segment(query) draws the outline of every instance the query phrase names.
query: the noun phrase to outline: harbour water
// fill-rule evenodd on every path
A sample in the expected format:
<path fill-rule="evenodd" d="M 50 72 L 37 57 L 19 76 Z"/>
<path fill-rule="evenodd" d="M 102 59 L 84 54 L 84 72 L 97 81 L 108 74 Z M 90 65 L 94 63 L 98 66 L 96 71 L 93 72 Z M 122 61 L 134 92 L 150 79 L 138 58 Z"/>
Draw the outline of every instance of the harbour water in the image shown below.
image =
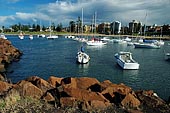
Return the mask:
<path fill-rule="evenodd" d="M 17 36 L 6 36 L 12 43 L 16 47 L 23 52 L 23 56 L 21 58 L 19 62 L 13 62 L 8 68 L 7 73 L 7 77 L 10 78 L 13 83 L 20 81 L 31 76 L 38 76 L 42 78 L 47 80 L 50 76 L 65 77 L 92 77 L 96 78 L 100 81 L 109 80 L 114 83 L 118 84 L 123 83 L 131 87 L 135 90 L 152 90 L 158 94 L 162 98 L 167 100 L 170 95 L 170 62 L 164 60 L 164 50 L 168 48 L 168 41 L 166 41 L 164 46 L 159 49 L 137 49 L 132 46 L 128 46 L 123 44 L 119 44 L 111 42 L 106 45 L 99 47 L 88 46 L 84 43 L 86 53 L 91 57 L 89 64 L 81 65 L 76 63 L 76 55 L 82 43 L 69 39 L 64 38 L 64 36 L 59 36 L 59 39 L 49 40 L 45 38 L 37 38 L 35 36 L 33 40 L 31 40 L 26 36 L 24 40 L 20 40 Z M 139 62 L 140 66 L 139 70 L 122 70 L 116 63 L 114 56 L 115 53 L 121 51 L 129 51 L 133 53 L 133 58 Z"/>

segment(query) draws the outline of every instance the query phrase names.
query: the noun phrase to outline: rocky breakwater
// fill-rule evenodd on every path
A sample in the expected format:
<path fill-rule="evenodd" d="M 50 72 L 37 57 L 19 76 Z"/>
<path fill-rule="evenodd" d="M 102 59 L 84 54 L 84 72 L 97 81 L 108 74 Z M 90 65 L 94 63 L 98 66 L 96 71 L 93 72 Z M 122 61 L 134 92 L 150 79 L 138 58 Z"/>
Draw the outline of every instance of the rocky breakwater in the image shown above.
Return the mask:
<path fill-rule="evenodd" d="M 1 81 L 5 81 L 5 74 L 7 66 L 13 61 L 18 61 L 20 57 L 22 54 L 22 52 L 21 52 L 16 48 L 13 46 L 9 40 L 7 40 L 0 38 L 0 79 Z"/>
<path fill-rule="evenodd" d="M 67 109 L 67 112 L 109 112 L 107 113 L 113 112 L 117 112 L 122 113 L 126 112 L 133 113 L 170 113 L 170 106 L 163 100 L 156 95 L 152 90 L 148 91 L 141 90 L 139 91 L 135 91 L 131 88 L 122 83 L 120 84 L 115 84 L 108 80 L 101 82 L 94 78 L 83 77 L 79 78 L 71 78 L 73 77 L 62 78 L 51 76 L 47 81 L 43 79 L 36 76 L 32 76 L 15 84 L 10 84 L 6 82 L 0 82 L 0 94 L 3 99 L 10 104 L 4 104 L 7 106 L 6 111 L 1 108 L 1 110 L 5 112 L 8 111 L 22 112 L 25 110 L 24 105 L 28 105 L 25 102 L 21 107 L 17 108 L 19 105 L 16 103 L 24 98 L 31 98 L 42 101 L 49 104 L 53 105 L 53 112 L 65 112 Z M 35 110 L 34 105 L 28 107 L 30 113 L 30 110 Z M 41 110 L 48 108 L 42 106 Z M 40 110 L 36 112 L 41 112 Z"/>

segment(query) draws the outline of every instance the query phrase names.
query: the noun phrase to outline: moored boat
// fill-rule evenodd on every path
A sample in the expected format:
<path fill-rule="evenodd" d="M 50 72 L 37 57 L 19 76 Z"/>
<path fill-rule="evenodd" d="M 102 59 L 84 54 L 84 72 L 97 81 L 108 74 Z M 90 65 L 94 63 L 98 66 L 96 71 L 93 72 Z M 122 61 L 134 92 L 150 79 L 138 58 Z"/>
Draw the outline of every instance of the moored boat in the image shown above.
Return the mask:
<path fill-rule="evenodd" d="M 165 55 L 165 60 L 166 60 L 170 61 L 170 53 L 168 52 L 166 52 Z"/>
<path fill-rule="evenodd" d="M 55 39 L 59 37 L 56 35 L 51 35 L 46 38 L 48 39 Z"/>
<path fill-rule="evenodd" d="M 84 52 L 84 48 L 85 47 L 81 46 L 81 50 L 79 51 L 78 52 L 76 58 L 78 63 L 83 64 L 84 64 L 88 63 L 90 59 L 89 55 L 88 55 Z"/>
<path fill-rule="evenodd" d="M 135 61 L 132 57 L 132 53 L 130 52 L 125 52 L 121 51 L 121 52 L 115 54 L 115 57 L 118 64 L 122 69 L 139 69 L 139 63 Z"/>
<path fill-rule="evenodd" d="M 159 49 L 161 46 L 155 43 L 134 43 L 135 48 L 142 48 L 155 49 Z"/>
<path fill-rule="evenodd" d="M 24 40 L 24 35 L 21 31 L 18 37 L 20 37 L 18 38 L 22 40 L 23 38 Z"/>
<path fill-rule="evenodd" d="M 29 39 L 32 40 L 33 39 L 33 35 L 29 35 Z"/>
<path fill-rule="evenodd" d="M 37 35 L 37 37 L 41 37 L 43 38 L 47 37 L 43 34 L 39 34 L 41 35 Z"/>
<path fill-rule="evenodd" d="M 7 39 L 4 33 L 2 33 L 1 35 L 0 33 L 0 38 Z"/>
<path fill-rule="evenodd" d="M 107 44 L 107 42 L 104 42 L 98 39 L 94 38 L 92 38 L 92 40 L 85 42 L 88 44 L 86 45 L 93 46 L 99 46 Z"/>

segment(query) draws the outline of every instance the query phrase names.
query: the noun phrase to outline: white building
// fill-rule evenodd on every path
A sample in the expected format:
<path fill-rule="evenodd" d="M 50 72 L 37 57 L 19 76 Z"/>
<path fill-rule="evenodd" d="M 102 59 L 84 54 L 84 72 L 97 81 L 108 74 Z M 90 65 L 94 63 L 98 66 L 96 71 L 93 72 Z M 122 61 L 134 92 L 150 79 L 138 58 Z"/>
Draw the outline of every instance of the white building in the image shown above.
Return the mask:
<path fill-rule="evenodd" d="M 113 21 L 115 22 L 112 22 L 110 28 L 111 26 L 111 34 L 119 34 L 121 30 L 121 22 L 117 21 Z"/>

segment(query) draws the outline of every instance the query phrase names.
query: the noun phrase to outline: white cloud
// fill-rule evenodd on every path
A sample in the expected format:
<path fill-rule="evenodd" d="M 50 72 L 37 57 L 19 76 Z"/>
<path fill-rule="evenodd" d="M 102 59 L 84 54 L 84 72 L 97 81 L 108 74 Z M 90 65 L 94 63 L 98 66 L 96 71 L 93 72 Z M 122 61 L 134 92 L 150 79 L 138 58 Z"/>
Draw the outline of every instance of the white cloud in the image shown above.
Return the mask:
<path fill-rule="evenodd" d="M 75 3 L 71 3 L 71 2 L 67 0 L 63 0 L 61 1 L 37 6 L 36 8 L 37 8 L 36 12 L 27 13 L 23 12 L 17 12 L 14 18 L 23 20 L 28 21 L 33 21 L 33 18 L 39 20 L 45 21 L 49 21 L 51 20 L 56 23 L 62 23 L 66 25 L 68 25 L 70 20 L 76 21 L 79 15 L 81 18 L 81 10 L 83 7 L 84 11 L 84 19 L 85 23 L 89 22 L 90 23 L 94 14 L 94 12 L 97 12 L 97 21 L 98 23 L 106 21 L 107 22 L 111 22 L 115 20 L 121 21 L 124 25 L 128 25 L 127 24 L 134 19 L 135 19 L 144 23 L 145 19 L 146 11 L 148 14 L 147 19 L 147 23 L 150 24 L 170 24 L 170 17 L 169 13 L 170 7 L 170 1 L 168 0 L 133 0 L 135 1 L 129 0 L 79 0 Z"/>

